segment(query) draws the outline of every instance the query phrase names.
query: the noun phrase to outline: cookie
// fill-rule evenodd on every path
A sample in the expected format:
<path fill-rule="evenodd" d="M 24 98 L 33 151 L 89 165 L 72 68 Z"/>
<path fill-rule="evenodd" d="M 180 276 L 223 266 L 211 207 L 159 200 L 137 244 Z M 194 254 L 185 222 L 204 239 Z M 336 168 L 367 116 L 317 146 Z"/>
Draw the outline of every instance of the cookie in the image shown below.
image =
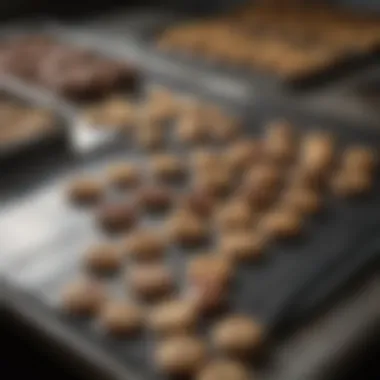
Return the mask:
<path fill-rule="evenodd" d="M 158 264 L 144 264 L 132 268 L 129 279 L 127 275 L 127 281 L 133 292 L 137 296 L 147 301 L 156 300 L 172 294 L 174 290 L 174 280 L 171 273 L 165 266 Z"/>
<path fill-rule="evenodd" d="M 212 330 L 211 337 L 212 342 L 215 349 L 229 356 L 238 357 L 249 357 L 256 353 L 263 343 L 264 337 L 263 327 L 251 318 L 243 315 L 234 315 L 225 318 L 217 323 Z"/>
<path fill-rule="evenodd" d="M 166 243 L 162 235 L 157 230 L 153 229 L 140 229 L 132 232 L 125 240 L 123 244 L 123 249 L 127 254 L 133 258 L 138 261 L 147 261 L 156 260 L 162 258 L 165 252 L 166 247 Z"/>
<path fill-rule="evenodd" d="M 250 206 L 246 200 L 242 199 L 235 199 L 221 206 L 219 210 L 217 210 L 216 215 L 216 224 L 218 228 L 222 231 L 241 230 L 247 229 L 252 226 L 253 218 Z"/>
<path fill-rule="evenodd" d="M 303 222 L 301 215 L 297 212 L 287 207 L 272 211 L 265 215 L 259 224 L 258 228 L 259 232 L 268 238 L 272 238 L 277 239 L 296 237 L 302 232 Z"/>
<path fill-rule="evenodd" d="M 314 214 L 320 211 L 323 206 L 321 197 L 316 191 L 306 187 L 289 187 L 283 195 L 281 199 L 282 204 L 284 208 L 288 208 L 293 210 L 298 213 L 305 214 Z"/>
<path fill-rule="evenodd" d="M 153 156 L 150 165 L 151 171 L 154 177 L 161 181 L 168 182 L 175 181 L 183 179 L 186 171 L 183 158 L 168 154 L 161 154 Z"/>
<path fill-rule="evenodd" d="M 143 187 L 138 191 L 137 198 L 137 202 L 142 209 L 148 212 L 160 212 L 164 211 L 168 209 L 172 206 L 173 202 L 173 195 L 170 189 L 166 187 L 157 185 L 155 186 L 151 186 Z"/>
<path fill-rule="evenodd" d="M 71 201 L 76 204 L 86 205 L 95 203 L 99 201 L 103 197 L 104 193 L 104 188 L 100 181 L 93 178 L 78 178 L 71 183 L 68 189 L 68 196 Z"/>
<path fill-rule="evenodd" d="M 106 176 L 110 184 L 118 188 L 124 189 L 127 188 L 131 188 L 135 187 L 140 183 L 141 179 L 141 173 L 137 165 L 130 163 L 117 163 L 109 166 L 106 171 Z"/>
<path fill-rule="evenodd" d="M 226 359 L 215 359 L 206 364 L 198 374 L 196 378 L 198 380 L 221 380 L 219 379 L 228 380 L 250 380 L 250 375 L 248 370 L 239 362 Z"/>
<path fill-rule="evenodd" d="M 234 262 L 258 260 L 262 256 L 267 244 L 267 239 L 258 232 L 260 231 L 250 231 L 234 231 L 221 236 L 218 249 L 225 258 Z"/>
<path fill-rule="evenodd" d="M 106 292 L 103 286 L 99 281 L 88 278 L 81 278 L 70 284 L 63 290 L 62 299 L 62 306 L 64 310 L 76 315 L 90 316 L 98 312 L 98 311 L 103 304 L 106 298 Z"/>
<path fill-rule="evenodd" d="M 226 159 L 232 170 L 235 170 L 241 172 L 245 171 L 247 168 L 251 167 L 258 161 L 262 151 L 262 144 L 260 141 L 253 139 L 244 139 L 231 144 L 227 149 Z"/>
<path fill-rule="evenodd" d="M 156 365 L 159 370 L 167 375 L 176 376 L 189 376 L 194 374 L 201 369 L 205 362 L 207 357 L 207 352 L 206 345 L 198 338 L 187 336 L 176 336 L 167 339 L 161 343 L 157 345 L 154 356 Z"/>
<path fill-rule="evenodd" d="M 99 273 L 109 273 L 115 271 L 121 267 L 123 260 L 123 258 L 119 247 L 109 243 L 104 243 L 92 247 L 88 249 L 85 253 L 84 260 L 85 266 L 92 271 Z"/>
<path fill-rule="evenodd" d="M 181 212 L 171 216 L 167 223 L 167 233 L 170 241 L 181 246 L 192 247 L 202 245 L 208 241 L 209 235 L 209 231 L 205 222 L 200 218 L 189 212 Z"/>
<path fill-rule="evenodd" d="M 135 225 L 137 221 L 138 217 L 137 211 L 134 206 L 127 202 L 115 202 L 111 203 L 106 203 L 99 208 L 96 218 L 99 225 L 105 232 L 112 233 L 117 233 L 125 231 L 129 229 Z"/>
<path fill-rule="evenodd" d="M 362 171 L 367 171 L 372 172 L 377 164 L 377 157 L 373 149 L 367 147 L 361 146 L 356 146 L 352 147 L 349 147 L 344 150 L 341 161 L 342 166 L 345 170 Z"/>
<path fill-rule="evenodd" d="M 193 303 L 188 300 L 171 300 L 163 303 L 155 307 L 149 312 L 148 323 L 149 326 L 157 335 L 164 336 L 180 334 L 188 334 L 195 329 L 198 319 L 198 313 Z"/>
<path fill-rule="evenodd" d="M 142 329 L 144 322 L 144 316 L 142 310 L 138 306 L 122 301 L 119 300 L 115 301 L 108 301 L 100 308 L 98 319 L 101 326 L 104 330 L 112 335 L 119 336 L 132 335 L 138 332 Z"/>

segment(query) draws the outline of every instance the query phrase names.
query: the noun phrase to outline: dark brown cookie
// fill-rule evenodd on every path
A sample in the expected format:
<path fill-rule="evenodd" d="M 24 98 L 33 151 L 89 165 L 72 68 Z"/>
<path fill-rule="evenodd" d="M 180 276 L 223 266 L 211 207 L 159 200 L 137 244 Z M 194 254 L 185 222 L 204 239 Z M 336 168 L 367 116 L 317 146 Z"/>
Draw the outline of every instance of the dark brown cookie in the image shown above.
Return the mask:
<path fill-rule="evenodd" d="M 155 352 L 155 363 L 159 370 L 168 375 L 181 376 L 185 375 L 187 376 L 195 374 L 204 364 L 207 356 L 206 346 L 202 341 L 197 338 L 186 336 L 178 336 L 167 339 L 158 345 Z"/>

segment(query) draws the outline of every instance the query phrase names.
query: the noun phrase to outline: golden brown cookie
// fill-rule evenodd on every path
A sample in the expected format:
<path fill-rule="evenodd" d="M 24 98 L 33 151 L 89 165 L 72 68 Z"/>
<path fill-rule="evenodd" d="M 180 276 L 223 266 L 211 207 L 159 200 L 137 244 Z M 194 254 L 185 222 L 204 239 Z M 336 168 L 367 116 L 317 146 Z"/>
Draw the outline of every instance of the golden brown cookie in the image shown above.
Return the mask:
<path fill-rule="evenodd" d="M 103 304 L 106 298 L 106 292 L 102 284 L 98 281 L 88 278 L 81 278 L 70 284 L 63 290 L 62 299 L 62 307 L 67 311 L 73 314 L 87 316 L 94 315 L 100 308 Z"/>
<path fill-rule="evenodd" d="M 97 213 L 97 221 L 101 228 L 105 231 L 111 233 L 118 233 L 129 229 L 136 224 L 138 217 L 137 212 L 134 206 L 127 202 L 115 202 L 113 203 L 106 203 L 100 207 Z"/>
<path fill-rule="evenodd" d="M 210 284 L 212 282 L 225 286 L 229 283 L 233 275 L 234 269 L 231 263 L 222 256 L 208 253 L 210 254 L 205 254 L 199 255 L 191 259 L 189 262 L 187 270 L 187 277 L 190 284 L 197 284 L 206 283 Z"/>
<path fill-rule="evenodd" d="M 109 183 L 114 186 L 120 188 L 127 188 L 136 187 L 140 183 L 141 177 L 141 173 L 137 165 L 130 163 L 125 162 L 124 164 L 120 162 L 109 166 L 106 171 L 106 175 Z"/>
<path fill-rule="evenodd" d="M 93 204 L 97 202 L 101 199 L 104 194 L 104 188 L 101 182 L 93 178 L 78 178 L 71 183 L 68 189 L 68 196 L 70 200 L 74 203 L 79 204 Z"/>
<path fill-rule="evenodd" d="M 259 140 L 251 139 L 243 139 L 245 140 L 240 140 L 232 144 L 227 148 L 226 159 L 232 170 L 243 171 L 252 166 L 256 163 L 260 156 L 262 151 L 262 144 Z"/>
<path fill-rule="evenodd" d="M 139 189 L 137 196 L 137 202 L 140 206 L 140 207 L 148 212 L 161 212 L 166 210 L 172 206 L 173 200 L 173 195 L 170 189 L 166 187 L 157 185 L 152 185 Z"/>
<path fill-rule="evenodd" d="M 160 335 L 164 335 L 187 334 L 195 330 L 198 319 L 198 314 L 193 302 L 186 300 L 173 300 L 171 301 L 167 301 L 154 307 L 149 313 L 148 322 L 149 327 L 156 333 Z"/>
<path fill-rule="evenodd" d="M 109 243 L 104 243 L 92 247 L 88 249 L 85 253 L 84 260 L 85 266 L 89 269 L 95 272 L 107 273 L 115 271 L 121 267 L 123 260 L 123 258 L 119 247 Z"/>
<path fill-rule="evenodd" d="M 140 229 L 132 232 L 125 240 L 123 244 L 123 249 L 127 254 L 127 255 L 132 257 L 138 261 L 145 261 L 156 260 L 162 258 L 165 252 L 166 246 L 165 240 L 160 232 L 155 229 Z"/>
<path fill-rule="evenodd" d="M 342 157 L 342 166 L 345 170 L 362 171 L 373 171 L 376 165 L 377 161 L 377 157 L 373 149 L 367 147 L 361 146 L 356 146 L 352 147 L 349 147 L 344 150 Z"/>
<path fill-rule="evenodd" d="M 359 172 L 343 170 L 333 175 L 331 183 L 331 189 L 334 194 L 340 197 L 347 198 L 363 195 L 367 193 L 372 189 L 373 185 L 373 176 L 365 171 L 357 171 Z"/>
<path fill-rule="evenodd" d="M 139 122 L 136 129 L 136 139 L 139 146 L 144 149 L 151 150 L 155 150 L 164 146 L 165 142 L 165 135 L 163 130 L 157 125 L 143 122 Z"/>
<path fill-rule="evenodd" d="M 300 214 L 293 209 L 286 207 L 284 207 L 277 210 L 272 211 L 265 215 L 259 224 L 258 228 L 258 232 L 269 238 L 288 238 L 295 237 L 301 233 L 303 224 L 303 220 Z"/>
<path fill-rule="evenodd" d="M 216 217 L 216 224 L 221 231 L 242 230 L 249 229 L 252 225 L 253 219 L 253 215 L 250 206 L 248 202 L 242 198 L 243 199 L 234 199 L 221 206 L 219 210 L 217 210 Z"/>
<path fill-rule="evenodd" d="M 218 250 L 225 258 L 234 262 L 246 261 L 259 259 L 262 255 L 267 243 L 266 237 L 261 235 L 259 231 L 251 231 L 237 231 L 231 232 L 221 236 Z"/>
<path fill-rule="evenodd" d="M 167 224 L 167 233 L 170 241 L 174 243 L 178 244 L 182 246 L 187 246 L 191 247 L 201 245 L 205 243 L 209 237 L 209 231 L 207 225 L 204 220 L 198 217 L 194 214 L 190 212 L 183 211 L 175 214 L 170 217 Z"/>
<path fill-rule="evenodd" d="M 111 334 L 117 336 L 122 336 L 134 334 L 140 331 L 143 326 L 144 320 L 143 312 L 138 306 L 122 301 L 107 301 L 101 308 L 99 312 L 99 322 L 104 329 Z"/>
<path fill-rule="evenodd" d="M 239 357 L 246 357 L 256 353 L 263 343 L 264 337 L 263 327 L 251 318 L 247 316 L 239 315 L 233 315 L 218 322 L 213 328 L 211 337 L 214 347 L 219 351 L 228 355 Z"/>
<path fill-rule="evenodd" d="M 198 380 L 250 380 L 250 376 L 249 372 L 241 363 L 226 359 L 217 359 L 211 361 L 199 372 L 196 378 Z"/>
<path fill-rule="evenodd" d="M 159 180 L 166 181 L 173 181 L 181 179 L 184 177 L 186 171 L 184 163 L 184 158 L 169 154 L 160 154 L 152 157 L 152 160 L 150 164 L 151 171 L 154 177 Z"/>
<path fill-rule="evenodd" d="M 285 209 L 286 208 L 292 209 L 297 212 L 303 214 L 314 214 L 321 210 L 323 206 L 321 197 L 316 191 L 306 187 L 291 187 L 286 190 L 281 199 L 281 203 Z"/>
<path fill-rule="evenodd" d="M 186 211 L 190 212 L 201 218 L 207 218 L 211 215 L 215 205 L 215 199 L 211 195 L 204 191 L 200 190 L 195 190 L 187 194 L 185 194 L 180 203 L 179 207 Z"/>
<path fill-rule="evenodd" d="M 144 264 L 132 268 L 130 275 L 127 279 L 128 284 L 130 285 L 133 292 L 139 297 L 146 300 L 154 300 L 168 296 L 174 291 L 174 280 L 171 273 L 164 265 L 156 264 Z"/>
<path fill-rule="evenodd" d="M 334 157 L 334 142 L 332 137 L 330 134 L 321 132 L 313 132 L 306 136 L 303 140 L 300 149 L 300 163 L 302 167 L 310 173 L 314 175 L 321 175 L 329 169 L 333 161 Z"/>
<path fill-rule="evenodd" d="M 175 336 L 177 337 L 172 337 L 164 341 L 157 346 L 155 353 L 155 363 L 159 370 L 168 375 L 181 376 L 187 376 L 195 374 L 205 363 L 207 356 L 207 352 L 206 345 L 200 340 L 198 338 L 186 336 Z"/>
<path fill-rule="evenodd" d="M 286 121 L 282 120 L 272 122 L 266 126 L 266 130 L 264 146 L 266 156 L 270 159 L 278 163 L 283 164 L 288 162 L 294 157 L 296 153 L 296 149 L 293 129 L 290 123 Z"/>

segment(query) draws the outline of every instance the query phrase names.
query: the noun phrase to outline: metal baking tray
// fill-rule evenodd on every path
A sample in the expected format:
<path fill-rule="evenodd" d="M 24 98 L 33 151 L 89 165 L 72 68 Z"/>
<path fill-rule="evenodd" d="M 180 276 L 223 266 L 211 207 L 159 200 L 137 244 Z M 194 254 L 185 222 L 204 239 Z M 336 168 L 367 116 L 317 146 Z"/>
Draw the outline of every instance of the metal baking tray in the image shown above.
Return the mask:
<path fill-rule="evenodd" d="M 72 174 L 89 173 L 98 173 L 103 167 L 117 158 L 140 160 L 142 155 L 127 141 L 120 141 L 102 150 L 87 154 L 80 158 L 64 157 L 56 162 L 57 170 L 45 183 L 35 183 L 31 177 L 27 193 L 25 183 L 7 183 L 13 189 L 9 194 L 0 214 L 0 223 L 7 226 L 0 231 L 1 274 L 12 294 L 21 294 L 21 315 L 26 316 L 25 307 L 32 311 L 39 310 L 37 323 L 58 343 L 69 341 L 70 350 L 88 354 L 111 378 L 161 379 L 149 364 L 152 345 L 141 339 L 129 341 L 112 339 L 106 336 L 92 323 L 67 316 L 59 311 L 59 296 L 62 286 L 79 274 L 81 253 L 89 245 L 97 242 L 102 236 L 95 227 L 90 214 L 73 209 L 66 201 L 63 188 Z M 369 198 L 350 202 L 327 200 L 327 209 L 307 225 L 305 238 L 294 242 L 272 246 L 262 263 L 240 268 L 230 296 L 232 310 L 245 312 L 262 320 L 273 334 L 274 341 L 289 336 L 290 326 L 294 330 L 298 323 L 312 317 L 327 297 L 348 283 L 360 272 L 377 265 L 380 251 L 379 231 L 380 181 L 379 177 Z M 328 128 L 339 136 L 343 144 L 350 142 L 363 142 L 379 146 L 380 134 L 372 130 L 362 130 L 309 114 L 302 115 L 298 110 L 273 109 L 269 106 L 259 105 L 253 110 L 239 109 L 244 115 L 248 134 L 258 134 L 264 121 L 281 114 L 299 126 Z M 168 264 L 174 269 L 178 281 L 185 261 L 189 256 L 189 251 L 181 254 L 173 248 L 168 255 Z M 120 276 L 108 279 L 109 289 L 117 294 L 123 291 L 120 282 Z M 23 230 L 23 239 L 16 238 Z M 160 219 L 155 218 L 151 223 L 159 223 Z M 305 379 L 292 376 L 292 380 Z"/>
<path fill-rule="evenodd" d="M 364 68 L 379 59 L 380 47 L 365 53 L 350 53 L 338 59 L 324 68 L 290 79 L 282 79 L 274 74 L 269 73 L 264 70 L 254 69 L 250 70 L 227 65 L 218 62 L 214 62 L 184 53 L 176 52 L 162 52 L 155 45 L 155 38 L 167 28 L 202 17 L 202 13 L 196 16 L 183 12 L 170 12 L 152 8 L 142 11 L 119 13 L 99 17 L 77 25 L 77 27 L 86 29 L 96 33 L 106 33 L 117 36 L 124 40 L 131 39 L 137 41 L 152 58 L 157 57 L 168 62 L 176 62 L 180 65 L 187 66 L 197 70 L 201 73 L 207 72 L 222 77 L 229 78 L 242 83 L 248 81 L 253 86 L 261 88 L 269 86 L 274 87 L 284 86 L 289 88 L 308 89 L 334 81 L 346 75 Z"/>
<path fill-rule="evenodd" d="M 7 165 L 10 163 L 15 166 L 15 159 L 25 164 L 29 161 L 33 160 L 33 157 L 40 155 L 47 157 L 53 152 L 59 150 L 67 149 L 68 145 L 68 129 L 69 119 L 59 110 L 55 108 L 49 103 L 37 97 L 29 96 L 29 94 L 19 90 L 2 82 L 0 88 L 0 94 L 2 98 L 7 99 L 17 104 L 21 104 L 33 108 L 43 108 L 49 110 L 53 113 L 54 121 L 53 128 L 45 133 L 39 133 L 27 138 L 4 145 L 0 147 L 0 159 L 1 165 Z"/>

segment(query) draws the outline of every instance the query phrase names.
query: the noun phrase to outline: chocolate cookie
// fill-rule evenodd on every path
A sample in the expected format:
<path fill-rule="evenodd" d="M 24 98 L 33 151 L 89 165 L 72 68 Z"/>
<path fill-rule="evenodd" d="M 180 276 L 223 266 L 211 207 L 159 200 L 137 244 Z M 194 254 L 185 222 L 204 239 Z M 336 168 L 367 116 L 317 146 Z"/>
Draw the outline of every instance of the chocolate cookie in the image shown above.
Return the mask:
<path fill-rule="evenodd" d="M 87 268 L 95 272 L 107 273 L 115 271 L 122 265 L 123 259 L 120 248 L 112 244 L 103 243 L 90 248 L 85 252 L 84 261 Z"/>

